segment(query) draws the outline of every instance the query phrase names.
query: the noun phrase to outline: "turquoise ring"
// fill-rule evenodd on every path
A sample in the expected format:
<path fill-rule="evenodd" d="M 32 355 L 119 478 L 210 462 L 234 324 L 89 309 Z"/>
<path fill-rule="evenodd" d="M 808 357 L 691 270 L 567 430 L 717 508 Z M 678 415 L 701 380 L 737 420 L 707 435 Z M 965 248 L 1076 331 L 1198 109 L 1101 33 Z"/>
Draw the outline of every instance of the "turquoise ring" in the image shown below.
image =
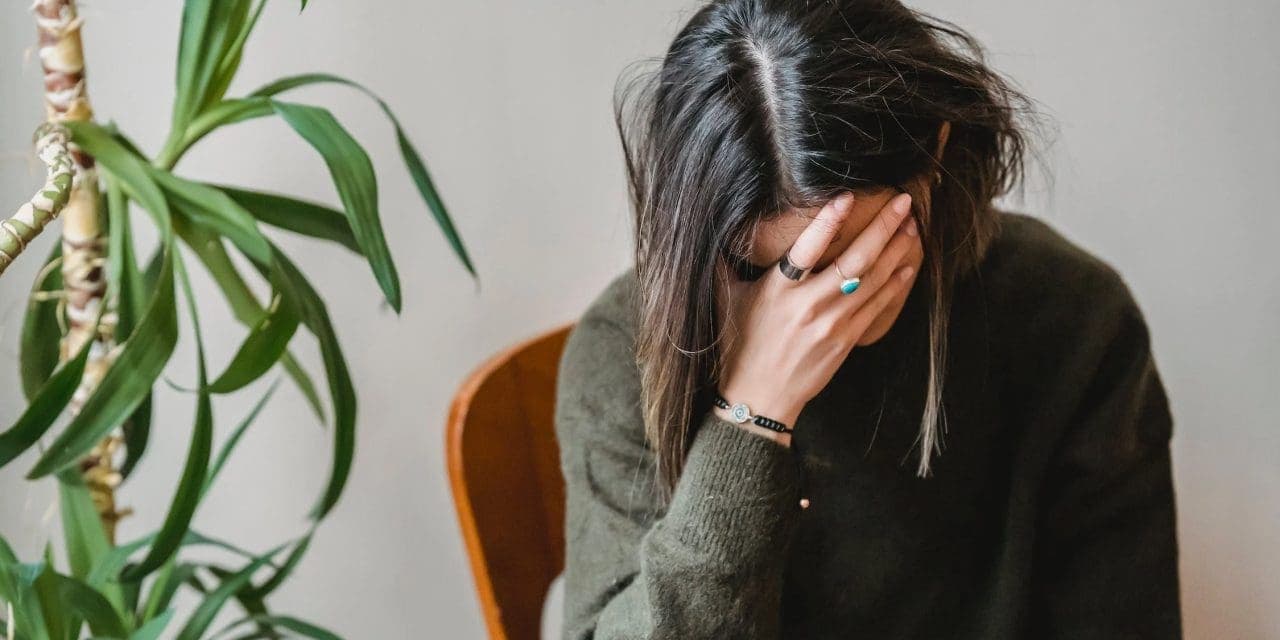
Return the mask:
<path fill-rule="evenodd" d="M 860 285 L 860 278 L 856 277 L 850 278 L 844 275 L 839 267 L 838 262 L 833 262 L 832 264 L 841 280 L 840 285 L 840 290 L 842 294 L 847 295 L 854 293 Z"/>

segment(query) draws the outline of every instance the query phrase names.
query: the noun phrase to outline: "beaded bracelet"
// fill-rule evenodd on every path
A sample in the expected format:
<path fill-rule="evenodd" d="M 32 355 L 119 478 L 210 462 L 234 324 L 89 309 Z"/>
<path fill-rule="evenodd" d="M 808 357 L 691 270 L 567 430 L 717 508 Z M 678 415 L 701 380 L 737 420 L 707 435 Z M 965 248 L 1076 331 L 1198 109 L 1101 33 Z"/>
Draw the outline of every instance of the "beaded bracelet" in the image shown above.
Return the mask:
<path fill-rule="evenodd" d="M 743 403 L 731 404 L 720 395 L 716 393 L 714 401 L 716 406 L 730 411 L 733 420 L 740 424 L 745 423 L 749 421 L 757 425 L 782 434 L 791 434 L 794 430 L 789 428 L 783 423 L 767 417 L 758 415 L 752 415 L 748 406 Z"/>

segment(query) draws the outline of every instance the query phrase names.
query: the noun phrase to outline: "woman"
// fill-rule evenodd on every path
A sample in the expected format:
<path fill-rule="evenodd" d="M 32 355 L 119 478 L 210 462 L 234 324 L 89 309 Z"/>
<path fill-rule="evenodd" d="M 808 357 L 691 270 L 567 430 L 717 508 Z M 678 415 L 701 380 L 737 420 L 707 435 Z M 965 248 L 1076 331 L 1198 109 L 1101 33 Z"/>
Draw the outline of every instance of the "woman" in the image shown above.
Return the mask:
<path fill-rule="evenodd" d="M 556 420 L 567 493 L 565 638 L 1175 638 L 1181 635 L 1168 402 L 1152 357 L 1146 323 L 1127 285 L 1114 269 L 1032 216 L 995 209 L 991 201 L 1021 182 L 1029 102 L 984 64 L 980 46 L 954 25 L 909 10 L 895 0 L 721 0 L 703 7 L 679 33 L 656 73 L 621 95 L 619 114 L 636 213 L 636 263 L 597 298 L 572 332 L 561 362 Z"/>

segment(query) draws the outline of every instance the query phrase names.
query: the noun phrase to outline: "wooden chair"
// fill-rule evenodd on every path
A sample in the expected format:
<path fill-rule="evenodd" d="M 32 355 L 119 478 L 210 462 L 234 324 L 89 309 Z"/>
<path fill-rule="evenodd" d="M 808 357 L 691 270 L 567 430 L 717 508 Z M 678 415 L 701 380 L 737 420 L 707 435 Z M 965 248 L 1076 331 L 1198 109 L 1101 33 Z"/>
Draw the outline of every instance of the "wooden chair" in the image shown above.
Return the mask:
<path fill-rule="evenodd" d="M 493 640 L 534 640 L 540 637 L 543 606 L 550 585 L 564 566 L 564 490 L 553 420 L 558 363 L 572 323 L 507 349 L 479 367 L 464 382 L 453 399 L 446 431 L 446 454 L 450 482 L 485 621 Z"/>

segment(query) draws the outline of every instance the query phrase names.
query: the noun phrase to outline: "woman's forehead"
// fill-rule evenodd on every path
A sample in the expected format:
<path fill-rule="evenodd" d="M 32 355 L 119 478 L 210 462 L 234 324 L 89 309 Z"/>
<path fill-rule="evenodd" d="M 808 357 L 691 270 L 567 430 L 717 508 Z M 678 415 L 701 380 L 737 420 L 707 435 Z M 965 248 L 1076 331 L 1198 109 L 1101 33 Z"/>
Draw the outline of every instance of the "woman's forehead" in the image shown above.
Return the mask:
<path fill-rule="evenodd" d="M 754 228 L 752 256 L 755 261 L 766 264 L 778 260 L 821 211 L 821 206 L 809 208 L 793 208 L 758 222 Z M 835 253 L 847 246 L 857 234 L 871 222 L 883 207 L 899 191 L 892 189 L 884 189 L 874 192 L 861 192 L 856 195 L 852 211 L 831 242 L 830 253 Z"/>
<path fill-rule="evenodd" d="M 759 222 L 756 229 L 756 233 L 772 236 L 778 239 L 794 240 L 813 220 L 821 210 L 821 206 L 805 209 L 789 209 L 778 215 L 772 216 Z"/>

